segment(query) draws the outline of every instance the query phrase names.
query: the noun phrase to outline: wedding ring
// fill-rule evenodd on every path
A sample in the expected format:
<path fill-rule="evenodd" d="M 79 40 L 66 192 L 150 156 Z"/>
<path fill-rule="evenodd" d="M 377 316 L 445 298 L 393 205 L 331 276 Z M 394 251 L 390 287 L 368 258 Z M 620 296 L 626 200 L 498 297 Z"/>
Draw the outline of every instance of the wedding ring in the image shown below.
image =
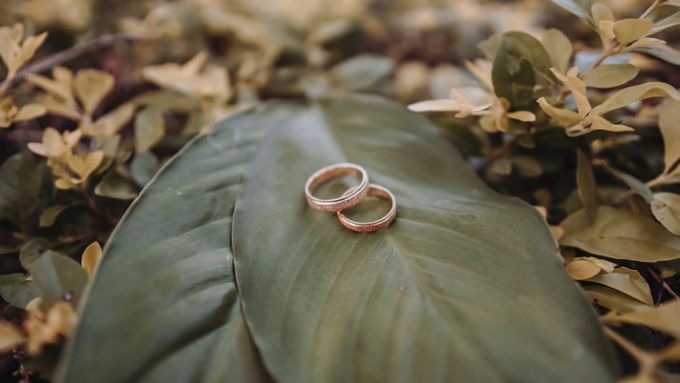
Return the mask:
<path fill-rule="evenodd" d="M 369 184 L 368 175 L 365 169 L 355 164 L 349 163 L 339 163 L 318 170 L 309 177 L 305 185 L 305 196 L 308 203 L 312 208 L 322 211 L 334 212 L 338 212 L 356 205 L 366 196 L 369 188 Z M 324 183 L 334 178 L 346 175 L 355 176 L 360 179 L 359 185 L 352 187 L 339 197 L 330 199 L 323 199 L 316 197 L 312 194 L 314 190 Z"/>
<path fill-rule="evenodd" d="M 387 200 L 391 205 L 390 210 L 382 217 L 376 220 L 368 222 L 360 222 L 352 220 L 343 214 L 342 211 L 338 211 L 337 214 L 338 219 L 343 226 L 351 230 L 358 232 L 373 232 L 389 226 L 396 216 L 397 212 L 397 206 L 395 197 L 387 188 L 374 184 L 370 184 L 368 187 L 368 191 L 367 195 L 377 196 Z"/>

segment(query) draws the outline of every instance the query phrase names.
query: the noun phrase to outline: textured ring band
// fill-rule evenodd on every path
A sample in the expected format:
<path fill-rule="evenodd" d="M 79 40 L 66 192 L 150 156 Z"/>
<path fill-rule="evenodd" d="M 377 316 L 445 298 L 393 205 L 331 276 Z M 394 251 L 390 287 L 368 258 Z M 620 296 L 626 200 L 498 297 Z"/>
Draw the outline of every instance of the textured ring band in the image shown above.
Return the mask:
<path fill-rule="evenodd" d="M 313 208 L 322 211 L 337 212 L 356 205 L 365 197 L 368 191 L 369 180 L 366 170 L 361 166 L 351 163 L 338 163 L 318 170 L 309 177 L 305 185 L 305 196 L 309 205 Z M 315 189 L 322 184 L 332 179 L 344 175 L 351 175 L 360 178 L 359 184 L 351 188 L 342 195 L 336 198 L 328 199 L 323 199 L 316 197 L 312 194 Z"/>
<path fill-rule="evenodd" d="M 358 232 L 373 232 L 389 226 L 396 216 L 397 212 L 397 206 L 395 197 L 387 188 L 374 184 L 370 184 L 368 188 L 368 195 L 371 195 L 384 198 L 391 203 L 390 210 L 382 217 L 376 220 L 368 222 L 360 222 L 352 220 L 343 214 L 342 211 L 338 211 L 337 214 L 338 219 L 343 226 L 351 230 Z"/>

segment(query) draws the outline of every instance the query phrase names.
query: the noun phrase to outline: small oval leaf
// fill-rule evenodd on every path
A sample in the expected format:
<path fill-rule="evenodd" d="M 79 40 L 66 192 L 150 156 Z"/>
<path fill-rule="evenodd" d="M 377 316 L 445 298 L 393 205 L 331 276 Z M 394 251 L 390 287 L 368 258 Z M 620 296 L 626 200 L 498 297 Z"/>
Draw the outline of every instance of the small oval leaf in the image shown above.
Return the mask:
<path fill-rule="evenodd" d="M 635 78 L 640 70 L 636 66 L 629 64 L 604 64 L 589 70 L 584 76 L 584 82 L 588 87 L 597 88 L 610 88 L 619 86 L 624 84 Z"/>

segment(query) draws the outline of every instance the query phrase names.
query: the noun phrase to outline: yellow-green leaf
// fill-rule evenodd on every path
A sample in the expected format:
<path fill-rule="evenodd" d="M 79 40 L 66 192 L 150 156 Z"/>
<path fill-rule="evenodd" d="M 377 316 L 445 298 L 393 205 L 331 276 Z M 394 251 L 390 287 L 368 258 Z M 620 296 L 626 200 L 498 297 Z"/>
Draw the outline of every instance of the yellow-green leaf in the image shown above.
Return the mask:
<path fill-rule="evenodd" d="M 73 97 L 72 90 L 69 83 L 65 83 L 57 80 L 54 80 L 44 76 L 32 74 L 28 74 L 25 79 L 30 83 L 40 88 L 46 92 L 56 97 L 62 101 L 73 101 Z"/>
<path fill-rule="evenodd" d="M 634 19 L 630 18 L 620 20 L 614 23 L 613 30 L 616 37 L 622 45 L 626 45 L 648 34 L 651 30 L 654 24 L 650 19 Z"/>
<path fill-rule="evenodd" d="M 588 158 L 583 151 L 579 149 L 577 152 L 577 181 L 578 193 L 588 217 L 588 223 L 591 223 L 595 220 L 597 212 L 597 186 L 592 167 Z"/>
<path fill-rule="evenodd" d="M 585 294 L 593 303 L 619 313 L 625 313 L 634 311 L 647 309 L 648 306 L 624 293 L 602 285 L 588 285 L 583 287 Z"/>
<path fill-rule="evenodd" d="M 130 179 L 121 174 L 122 173 L 119 169 L 115 168 L 107 172 L 100 182 L 96 186 L 94 190 L 95 194 L 99 196 L 122 200 L 129 200 L 134 198 L 138 195 L 136 186 Z"/>
<path fill-rule="evenodd" d="M 675 337 L 680 338 L 680 311 L 680 300 L 675 300 L 657 307 L 641 311 L 636 311 L 619 315 L 608 315 L 604 318 L 606 323 L 626 323 L 646 326 L 666 333 Z"/>
<path fill-rule="evenodd" d="M 666 29 L 680 25 L 680 12 L 677 12 L 667 17 L 660 20 L 655 23 L 651 31 L 652 34 L 660 32 Z"/>
<path fill-rule="evenodd" d="M 135 104 L 128 102 L 118 107 L 112 111 L 101 117 L 94 122 L 94 131 L 92 135 L 108 137 L 115 134 L 128 123 L 133 116 L 135 111 Z"/>
<path fill-rule="evenodd" d="M 106 95 L 113 89 L 115 82 L 114 77 L 108 73 L 103 71 L 91 69 L 84 69 L 77 72 L 74 79 L 73 85 L 75 93 L 84 109 L 88 114 L 92 113 Z"/>
<path fill-rule="evenodd" d="M 591 12 L 595 25 L 598 25 L 600 21 L 615 21 L 615 17 L 611 9 L 605 5 L 599 2 L 595 2 L 591 7 Z"/>
<path fill-rule="evenodd" d="M 613 168 L 607 164 L 602 166 L 609 171 L 613 175 L 623 182 L 634 192 L 643 198 L 647 203 L 652 202 L 653 194 L 650 188 L 643 182 L 629 174 L 625 173 Z"/>
<path fill-rule="evenodd" d="M 587 117 L 586 121 L 587 120 L 591 122 L 590 130 L 601 130 L 613 132 L 623 132 L 634 131 L 633 128 L 625 125 L 612 123 L 603 117 L 598 115 L 592 115 Z"/>
<path fill-rule="evenodd" d="M 664 192 L 655 193 L 651 202 L 651 210 L 654 216 L 667 230 L 676 235 L 680 235 L 680 195 L 674 193 Z"/>
<path fill-rule="evenodd" d="M 152 147 L 163 138 L 165 131 L 164 122 L 162 114 L 157 108 L 146 108 L 137 114 L 135 121 L 135 129 L 134 133 L 135 143 L 135 150 L 139 153 L 146 151 Z"/>
<path fill-rule="evenodd" d="M 676 162 L 680 159 L 680 102 L 672 99 L 666 99 L 661 105 L 659 112 L 659 128 L 663 137 L 664 147 L 664 162 L 665 164 L 664 173 L 668 173 Z"/>
<path fill-rule="evenodd" d="M 607 206 L 599 206 L 597 210 L 597 216 L 594 222 L 589 227 L 587 215 L 583 209 L 568 216 L 559 226 L 565 231 L 559 241 L 561 245 L 579 248 L 590 253 L 610 258 L 632 260 L 643 262 L 655 262 L 671 260 L 680 258 L 680 238 L 670 233 L 653 219 L 627 211 Z"/>
<path fill-rule="evenodd" d="M 594 68 L 585 73 L 584 80 L 586 86 L 594 88 L 608 88 L 620 86 L 628 82 L 637 76 L 639 70 L 636 66 L 629 64 L 605 64 Z"/>
<path fill-rule="evenodd" d="M 14 121 L 25 121 L 33 119 L 39 117 L 43 115 L 47 112 L 46 108 L 40 104 L 28 104 L 21 107 L 18 112 L 16 116 L 14 117 Z"/>
<path fill-rule="evenodd" d="M 577 113 L 573 111 L 566 109 L 559 108 L 555 107 L 548 103 L 545 97 L 540 97 L 537 101 L 542 110 L 551 117 L 555 119 L 561 123 L 566 126 L 571 125 L 577 124 L 582 120 L 581 116 Z"/>
<path fill-rule="evenodd" d="M 634 102 L 654 97 L 667 97 L 675 100 L 680 101 L 680 93 L 672 86 L 666 83 L 660 82 L 648 82 L 643 84 L 632 86 L 618 91 L 609 97 L 602 103 L 596 107 L 591 112 L 592 114 L 601 115 L 616 109 L 624 107 Z"/>
<path fill-rule="evenodd" d="M 612 271 L 600 273 L 585 280 L 610 287 L 632 297 L 649 306 L 653 306 L 653 300 L 648 283 L 646 281 L 637 270 L 630 269 L 625 267 L 618 267 Z"/>
<path fill-rule="evenodd" d="M 37 50 L 43 43 L 47 36 L 47 31 L 39 35 L 28 37 L 21 45 L 21 47 L 14 58 L 14 62 L 12 64 L 14 70 L 18 69 L 31 59 L 34 55 Z"/>
<path fill-rule="evenodd" d="M 553 66 L 563 73 L 567 70 L 573 50 L 571 42 L 559 29 L 549 29 L 542 35 L 542 42 L 548 53 L 551 59 Z"/>

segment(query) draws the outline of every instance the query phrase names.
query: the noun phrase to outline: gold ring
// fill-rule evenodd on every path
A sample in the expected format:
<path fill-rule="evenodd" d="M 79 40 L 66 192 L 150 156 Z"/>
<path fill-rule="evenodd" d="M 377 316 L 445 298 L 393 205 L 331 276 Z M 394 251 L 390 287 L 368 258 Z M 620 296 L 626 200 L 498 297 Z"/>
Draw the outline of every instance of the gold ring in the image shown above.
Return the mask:
<path fill-rule="evenodd" d="M 356 205 L 365 197 L 368 192 L 369 179 L 366 170 L 361 166 L 351 163 L 338 163 L 318 170 L 309 177 L 305 185 L 305 194 L 308 204 L 313 208 L 321 211 L 338 212 Z M 360 181 L 359 185 L 352 187 L 339 197 L 330 199 L 322 199 L 315 197 L 312 193 L 318 186 L 332 179 L 344 175 L 349 175 L 359 177 Z"/>
<path fill-rule="evenodd" d="M 338 219 L 343 226 L 351 230 L 358 232 L 373 232 L 389 226 L 396 216 L 397 212 L 397 206 L 395 197 L 387 188 L 374 184 L 370 184 L 368 187 L 368 191 L 367 195 L 371 195 L 384 198 L 390 202 L 391 204 L 390 210 L 382 217 L 376 220 L 368 222 L 360 222 L 352 220 L 343 214 L 342 211 L 338 211 L 337 214 Z"/>

